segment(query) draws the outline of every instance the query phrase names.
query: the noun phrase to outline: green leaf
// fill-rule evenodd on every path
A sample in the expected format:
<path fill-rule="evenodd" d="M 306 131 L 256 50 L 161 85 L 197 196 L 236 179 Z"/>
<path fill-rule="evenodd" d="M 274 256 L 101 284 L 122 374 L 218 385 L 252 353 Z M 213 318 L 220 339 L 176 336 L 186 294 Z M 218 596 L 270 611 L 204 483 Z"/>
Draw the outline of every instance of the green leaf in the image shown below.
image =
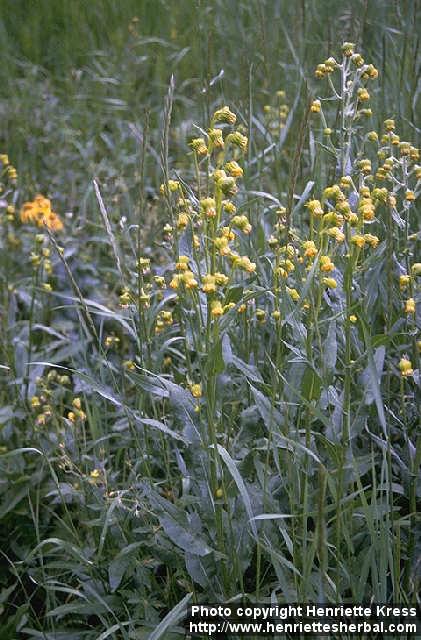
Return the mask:
<path fill-rule="evenodd" d="M 168 629 L 173 626 L 178 622 L 187 615 L 186 606 L 192 596 L 192 593 L 188 593 L 165 617 L 158 625 L 154 631 L 149 635 L 147 640 L 158 640 L 161 638 L 165 638 L 165 634 Z"/>
<path fill-rule="evenodd" d="M 223 359 L 226 365 L 232 365 L 239 371 L 247 378 L 254 382 L 261 383 L 263 382 L 263 378 L 257 368 L 252 365 L 247 364 L 233 353 L 232 350 L 228 334 L 224 334 L 222 342 L 222 353 Z"/>
<path fill-rule="evenodd" d="M 204 556 L 212 552 L 212 550 L 202 538 L 188 530 L 185 525 L 168 515 L 161 515 L 159 518 L 160 523 L 167 535 L 175 545 L 192 554 Z"/>
<path fill-rule="evenodd" d="M 282 424 L 282 417 L 278 410 L 273 406 L 271 400 L 268 398 L 260 391 L 251 385 L 250 384 L 250 388 L 253 394 L 256 405 L 261 416 L 267 428 L 271 428 L 275 424 L 279 425 Z"/>
<path fill-rule="evenodd" d="M 254 537 L 257 538 L 257 530 L 255 522 L 250 499 L 244 482 L 234 461 L 224 447 L 218 444 L 217 446 L 219 454 L 220 454 L 237 486 L 243 501 L 250 523 Z"/>
<path fill-rule="evenodd" d="M 386 437 L 387 437 L 387 430 L 386 421 L 382 397 L 380 387 L 380 382 L 383 366 L 385 351 L 384 345 L 376 349 L 376 361 L 373 353 L 370 336 L 366 325 L 364 321 L 361 322 L 363 330 L 365 344 L 366 348 L 368 364 L 366 371 L 369 383 L 369 388 L 374 398 L 380 423 Z"/>
<path fill-rule="evenodd" d="M 301 385 L 301 391 L 302 395 L 305 399 L 309 401 L 314 400 L 318 400 L 320 397 L 322 385 L 322 382 L 320 377 L 314 369 L 307 364 L 302 380 Z"/>

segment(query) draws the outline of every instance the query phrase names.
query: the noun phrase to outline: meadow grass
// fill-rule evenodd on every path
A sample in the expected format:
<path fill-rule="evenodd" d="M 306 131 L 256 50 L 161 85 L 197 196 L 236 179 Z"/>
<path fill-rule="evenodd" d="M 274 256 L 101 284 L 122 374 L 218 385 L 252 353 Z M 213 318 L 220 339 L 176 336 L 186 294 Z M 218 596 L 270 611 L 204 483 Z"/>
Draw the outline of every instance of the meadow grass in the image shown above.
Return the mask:
<path fill-rule="evenodd" d="M 0 512 L 1 526 L 0 629 L 2 638 L 86 639 L 183 638 L 182 619 L 188 602 L 372 602 L 416 603 L 419 595 L 420 346 L 420 220 L 417 200 L 421 187 L 418 126 L 420 65 L 417 2 L 208 2 L 11 2 L 0 0 L 1 90 L 0 297 Z"/>

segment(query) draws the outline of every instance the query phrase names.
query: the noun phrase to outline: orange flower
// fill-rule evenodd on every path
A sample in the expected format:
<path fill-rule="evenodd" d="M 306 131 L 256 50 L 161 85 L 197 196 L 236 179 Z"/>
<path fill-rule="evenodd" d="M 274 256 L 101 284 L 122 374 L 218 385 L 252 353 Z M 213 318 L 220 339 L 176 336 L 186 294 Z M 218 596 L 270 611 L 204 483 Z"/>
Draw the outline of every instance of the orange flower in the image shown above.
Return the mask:
<path fill-rule="evenodd" d="M 35 224 L 39 227 L 45 226 L 52 231 L 58 232 L 65 228 L 60 218 L 55 212 L 51 210 L 51 201 L 40 194 L 38 194 L 33 201 L 25 202 L 21 210 L 20 217 L 23 224 Z"/>

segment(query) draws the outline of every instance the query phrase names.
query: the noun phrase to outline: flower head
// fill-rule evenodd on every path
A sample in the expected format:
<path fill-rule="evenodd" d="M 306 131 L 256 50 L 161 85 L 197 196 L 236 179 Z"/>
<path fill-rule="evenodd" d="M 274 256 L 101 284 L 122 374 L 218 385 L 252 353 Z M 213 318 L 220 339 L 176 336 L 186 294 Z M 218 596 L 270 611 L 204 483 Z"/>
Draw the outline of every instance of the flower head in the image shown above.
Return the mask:
<path fill-rule="evenodd" d="M 399 368 L 403 377 L 407 377 L 412 376 L 414 372 L 411 361 L 405 356 L 400 360 L 399 364 Z"/>

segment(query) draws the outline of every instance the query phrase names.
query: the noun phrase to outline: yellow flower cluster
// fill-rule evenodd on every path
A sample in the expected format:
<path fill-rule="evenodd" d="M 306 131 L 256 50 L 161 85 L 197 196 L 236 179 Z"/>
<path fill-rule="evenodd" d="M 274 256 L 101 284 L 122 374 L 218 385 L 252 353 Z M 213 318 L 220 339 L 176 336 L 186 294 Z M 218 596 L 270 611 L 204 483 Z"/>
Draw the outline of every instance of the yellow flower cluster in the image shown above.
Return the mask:
<path fill-rule="evenodd" d="M 277 105 L 273 106 L 269 104 L 265 105 L 263 109 L 265 117 L 265 123 L 268 130 L 274 135 L 279 133 L 285 126 L 289 111 L 289 106 L 285 103 L 286 93 L 282 89 L 276 92 Z"/>
<path fill-rule="evenodd" d="M 38 194 L 33 201 L 24 202 L 20 214 L 21 222 L 25 224 L 30 223 L 35 224 L 40 227 L 45 226 L 52 231 L 56 232 L 60 232 L 64 227 L 63 223 L 58 215 L 51 208 L 51 201 L 43 196 Z"/>
<path fill-rule="evenodd" d="M 67 418 L 70 422 L 75 423 L 78 421 L 83 422 L 86 420 L 86 413 L 82 409 L 81 399 L 79 397 L 75 397 L 72 402 L 72 411 L 68 411 Z"/>
<path fill-rule="evenodd" d="M 402 377 L 406 377 L 413 376 L 414 372 L 411 361 L 405 356 L 400 360 L 399 364 L 399 368 L 401 372 Z"/>
<path fill-rule="evenodd" d="M 233 126 L 236 122 L 236 116 L 226 105 L 214 113 L 206 137 L 195 138 L 189 143 L 196 156 L 195 166 L 197 173 L 199 199 L 180 197 L 181 187 L 177 181 L 168 181 L 166 185 L 161 185 L 161 194 L 177 194 L 175 205 L 177 230 L 181 232 L 189 225 L 193 232 L 193 247 L 198 253 L 193 253 L 192 257 L 181 255 L 177 258 L 174 272 L 169 283 L 170 288 L 187 294 L 199 289 L 208 296 L 208 305 L 212 317 L 218 317 L 233 307 L 232 303 L 224 304 L 224 288 L 231 278 L 223 271 L 241 270 L 252 274 L 257 266 L 248 257 L 239 253 L 236 245 L 240 243 L 240 234 L 250 234 L 252 227 L 245 213 L 237 216 L 235 203 L 231 200 L 238 192 L 237 181 L 243 177 L 243 169 L 240 163 L 241 154 L 247 150 L 248 140 L 240 126 L 236 131 L 227 131 L 219 124 Z M 202 180 L 200 156 L 205 156 L 209 159 L 206 168 L 206 175 Z M 167 224 L 164 228 L 164 233 L 171 234 L 173 230 L 172 226 Z M 203 273 L 202 261 L 206 262 L 208 270 Z M 200 190 L 200 184 L 206 184 L 206 190 Z M 159 330 L 164 320 L 160 318 Z M 228 260 L 228 265 L 224 264 L 224 259 Z M 165 287 L 165 280 L 161 285 Z"/>
<path fill-rule="evenodd" d="M 9 158 L 7 154 L 0 154 L 1 174 L 5 174 L 6 177 L 12 184 L 16 182 L 17 178 L 17 172 L 14 166 L 10 164 Z"/>

